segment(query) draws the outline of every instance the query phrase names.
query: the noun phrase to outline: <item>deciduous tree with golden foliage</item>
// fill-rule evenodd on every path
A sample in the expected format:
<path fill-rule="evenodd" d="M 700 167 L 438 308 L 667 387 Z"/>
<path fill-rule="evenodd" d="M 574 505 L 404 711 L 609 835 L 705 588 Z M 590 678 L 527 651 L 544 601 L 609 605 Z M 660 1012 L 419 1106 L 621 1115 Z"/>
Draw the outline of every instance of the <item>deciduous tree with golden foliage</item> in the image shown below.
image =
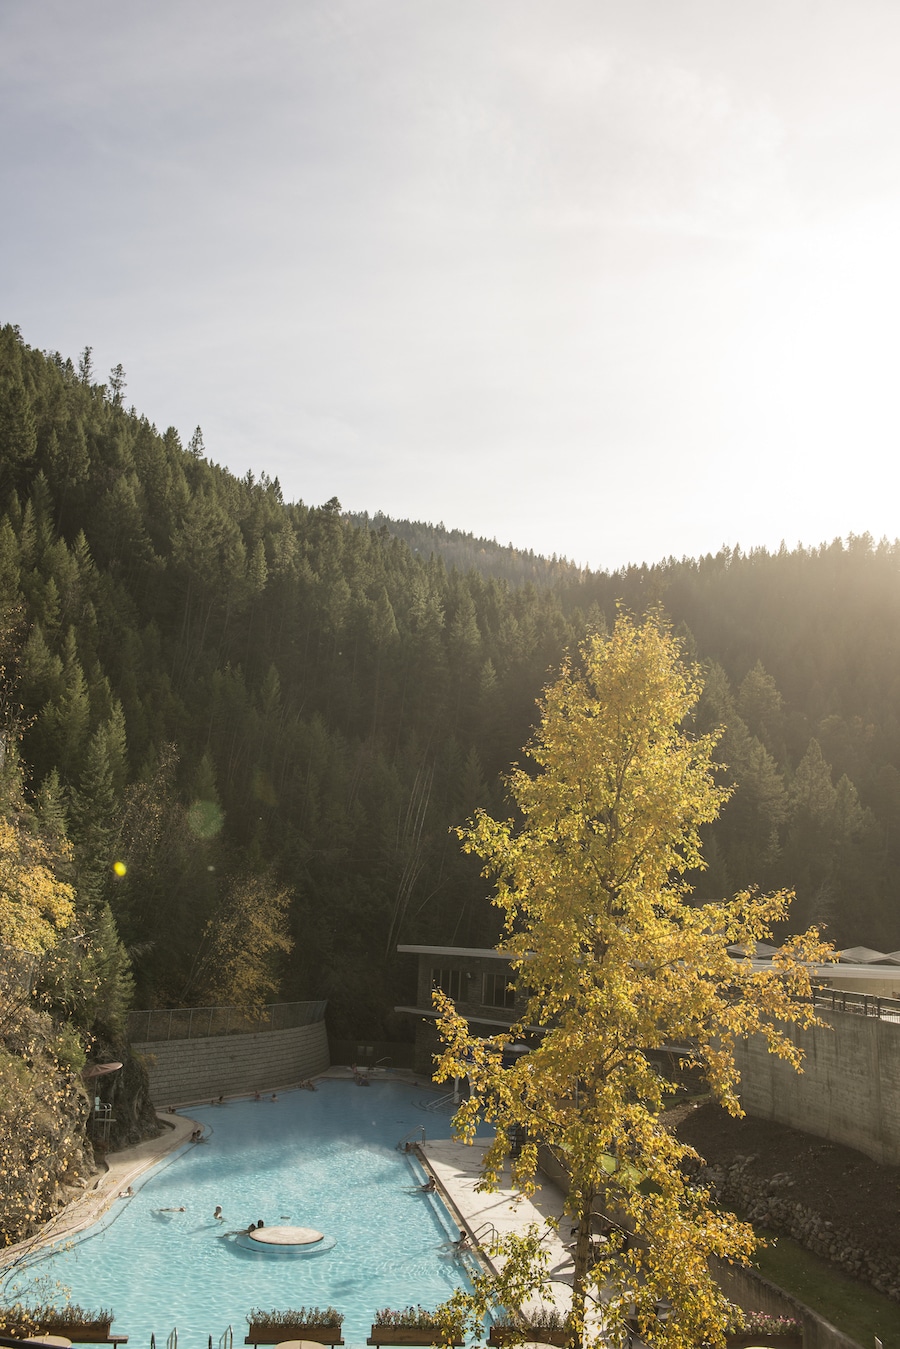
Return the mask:
<path fill-rule="evenodd" d="M 58 877 L 53 869 L 55 860 L 39 837 L 26 832 L 9 819 L 0 818 L 0 945 L 41 955 L 56 943 L 60 932 L 72 922 L 74 915 L 74 889 Z"/>
<path fill-rule="evenodd" d="M 753 1251 L 754 1234 L 689 1179 L 694 1152 L 666 1130 L 660 1118 L 672 1087 L 660 1071 L 658 1050 L 688 1047 L 697 1076 L 732 1114 L 741 1113 L 733 1049 L 736 1039 L 761 1032 L 772 1052 L 801 1067 L 788 1027 L 814 1022 L 807 963 L 829 957 L 815 929 L 788 941 L 765 972 L 728 954 L 733 943 L 752 950 L 787 914 L 792 894 L 741 893 L 729 901 L 693 905 L 686 874 L 702 866 L 700 828 L 714 819 L 728 792 L 715 784 L 712 754 L 718 735 L 692 735 L 691 716 L 701 689 L 698 671 L 683 661 L 678 643 L 658 614 L 640 624 L 623 614 L 611 635 L 591 635 L 542 697 L 540 725 L 527 748 L 530 764 L 515 767 L 508 780 L 518 819 L 498 821 L 481 812 L 459 833 L 465 850 L 479 855 L 496 883 L 495 902 L 505 917 L 502 943 L 526 1003 L 510 1032 L 479 1039 L 445 996 L 436 992 L 444 1049 L 437 1076 L 469 1075 L 471 1094 L 455 1118 L 459 1133 L 470 1140 L 481 1117 L 496 1124 L 496 1139 L 485 1155 L 481 1187 L 493 1189 L 508 1157 L 515 1185 L 533 1190 L 540 1146 L 549 1148 L 570 1175 L 566 1211 L 574 1240 L 571 1343 L 584 1345 L 623 1334 L 626 1316 L 657 1344 L 678 1349 L 723 1339 L 730 1307 L 709 1273 L 709 1256 L 744 1263 Z M 480 1278 L 473 1294 L 456 1293 L 453 1306 L 480 1313 L 491 1298 L 509 1303 L 531 1291 L 538 1294 L 544 1270 L 534 1237 L 504 1242 L 505 1271 L 500 1280 Z M 511 1067 L 502 1067 L 503 1047 L 524 1037 L 534 1046 Z M 593 1240 L 600 1212 L 619 1224 L 600 1244 Z"/>

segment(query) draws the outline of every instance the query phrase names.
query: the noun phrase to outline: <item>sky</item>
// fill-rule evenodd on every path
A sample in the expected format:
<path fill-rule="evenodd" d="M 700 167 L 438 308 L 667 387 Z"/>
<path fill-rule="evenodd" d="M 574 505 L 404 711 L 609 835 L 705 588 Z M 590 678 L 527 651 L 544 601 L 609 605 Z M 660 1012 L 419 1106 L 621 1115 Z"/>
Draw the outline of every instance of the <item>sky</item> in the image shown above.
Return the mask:
<path fill-rule="evenodd" d="M 900 6 L 893 0 L 255 0 L 156 0 L 146 5 L 97 0 L 5 0 L 0 9 L 0 321 L 18 323 L 26 343 L 74 358 L 91 345 L 97 378 L 123 363 L 128 405 L 187 440 L 200 424 L 208 457 L 239 474 L 278 476 L 286 499 L 438 523 L 599 569 L 733 548 L 812 546 L 851 534 L 898 537 L 900 253 Z"/>

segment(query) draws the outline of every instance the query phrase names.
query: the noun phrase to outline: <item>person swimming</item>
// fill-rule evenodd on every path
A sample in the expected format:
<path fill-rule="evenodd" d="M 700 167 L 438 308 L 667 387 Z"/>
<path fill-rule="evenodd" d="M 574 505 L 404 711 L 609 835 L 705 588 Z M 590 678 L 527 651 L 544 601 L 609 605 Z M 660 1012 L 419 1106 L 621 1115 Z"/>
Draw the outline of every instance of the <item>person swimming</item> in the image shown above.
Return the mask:
<path fill-rule="evenodd" d="M 224 1221 L 224 1217 L 221 1206 L 217 1205 L 214 1212 L 214 1219 L 220 1221 Z"/>

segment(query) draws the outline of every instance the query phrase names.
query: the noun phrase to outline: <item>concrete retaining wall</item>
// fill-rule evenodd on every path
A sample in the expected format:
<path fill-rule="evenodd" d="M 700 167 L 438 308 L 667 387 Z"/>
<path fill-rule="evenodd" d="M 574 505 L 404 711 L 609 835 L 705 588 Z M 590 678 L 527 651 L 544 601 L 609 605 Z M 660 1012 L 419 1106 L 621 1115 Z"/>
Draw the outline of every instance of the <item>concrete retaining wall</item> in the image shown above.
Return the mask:
<path fill-rule="evenodd" d="M 320 1021 L 288 1030 L 226 1036 L 138 1043 L 132 1047 L 143 1059 L 149 1075 L 151 1096 L 157 1109 L 212 1099 L 221 1094 L 227 1096 L 290 1085 L 324 1071 L 331 1065 L 325 1022 Z"/>
<path fill-rule="evenodd" d="M 803 1349 L 859 1349 L 858 1344 L 793 1296 L 771 1283 L 752 1268 L 727 1264 L 712 1257 L 710 1263 L 712 1272 L 718 1285 L 728 1299 L 746 1311 L 755 1311 L 778 1317 L 791 1317 L 799 1321 L 803 1328 Z"/>
<path fill-rule="evenodd" d="M 743 1046 L 737 1045 L 735 1058 L 742 1078 L 741 1099 L 745 1111 L 857 1149 L 881 1164 L 900 1165 L 900 1024 L 852 1014 L 826 1013 L 827 1026 L 803 1031 L 791 1027 L 788 1034 L 804 1051 L 805 1072 L 798 1074 L 776 1057 L 766 1054 L 763 1037 L 753 1037 Z"/>

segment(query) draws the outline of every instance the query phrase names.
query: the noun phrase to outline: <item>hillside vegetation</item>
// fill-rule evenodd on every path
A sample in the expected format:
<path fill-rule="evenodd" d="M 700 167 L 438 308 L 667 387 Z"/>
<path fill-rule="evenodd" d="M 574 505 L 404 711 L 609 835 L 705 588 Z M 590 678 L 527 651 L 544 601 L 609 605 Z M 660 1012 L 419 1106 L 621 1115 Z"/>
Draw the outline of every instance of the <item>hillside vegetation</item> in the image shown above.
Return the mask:
<path fill-rule="evenodd" d="M 327 998 L 332 1034 L 376 1038 L 409 1033 L 391 1008 L 412 998 L 414 973 L 396 943 L 491 944 L 496 935 L 483 881 L 448 830 L 479 806 L 505 811 L 502 776 L 529 735 L 536 697 L 567 649 L 592 626 L 611 625 L 619 601 L 638 613 L 662 603 L 692 656 L 708 667 L 701 726 L 726 725 L 719 753 L 736 793 L 705 841 L 709 869 L 697 876 L 698 895 L 711 898 L 752 882 L 797 887 L 796 926 L 824 920 L 835 943 L 900 947 L 895 900 L 900 872 L 899 545 L 856 538 L 811 549 L 739 552 L 596 574 L 434 527 L 346 517 L 336 499 L 319 506 L 285 502 L 276 479 L 234 476 L 208 459 L 199 428 L 187 446 L 126 406 L 123 370 L 99 382 L 86 351 L 79 362 L 31 349 L 9 325 L 0 332 L 0 610 L 5 635 L 5 745 L 21 762 L 23 827 L 60 848 L 82 939 L 101 955 L 97 1005 L 85 998 L 85 1029 L 117 1022 L 123 1007 Z"/>

